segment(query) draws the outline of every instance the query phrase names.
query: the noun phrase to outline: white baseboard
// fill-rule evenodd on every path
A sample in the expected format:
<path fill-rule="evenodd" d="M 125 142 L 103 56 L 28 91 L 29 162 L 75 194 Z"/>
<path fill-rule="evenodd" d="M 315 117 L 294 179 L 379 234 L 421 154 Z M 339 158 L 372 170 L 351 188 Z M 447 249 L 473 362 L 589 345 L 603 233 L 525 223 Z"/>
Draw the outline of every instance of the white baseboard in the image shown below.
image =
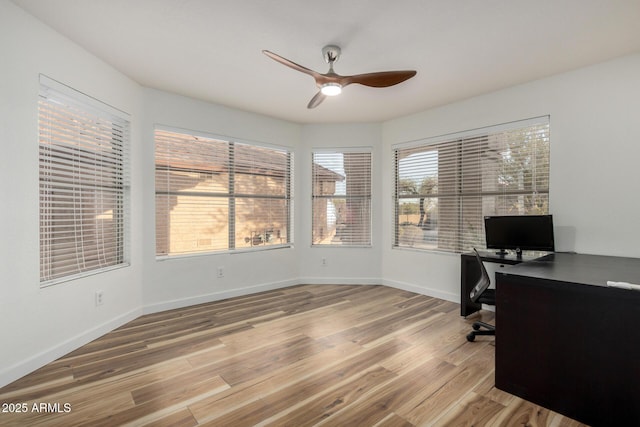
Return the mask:
<path fill-rule="evenodd" d="M 179 299 L 152 304 L 144 306 L 142 310 L 143 314 L 150 314 L 205 303 L 272 290 L 303 284 L 318 285 L 383 285 L 445 300 L 456 303 L 460 303 L 460 296 L 457 294 L 445 292 L 408 283 L 396 281 L 384 280 L 377 278 L 314 277 L 309 276 L 289 280 L 258 285 L 200 295 L 199 296 Z"/>
<path fill-rule="evenodd" d="M 269 283 L 223 291 L 215 292 L 192 297 L 178 299 L 146 305 L 142 308 L 142 314 L 148 314 L 200 304 L 215 301 L 267 291 L 292 286 L 299 284 L 299 280 L 295 279 Z"/>
<path fill-rule="evenodd" d="M 355 278 L 333 277 L 302 277 L 298 279 L 298 284 L 303 284 L 322 285 L 320 284 L 334 285 L 338 284 L 345 285 L 380 285 L 381 283 L 380 278 Z"/>
<path fill-rule="evenodd" d="M 142 309 L 135 309 L 131 311 L 73 337 L 55 346 L 41 352 L 20 363 L 12 365 L 0 372 L 0 388 L 65 355 L 74 350 L 139 317 L 142 313 Z"/>
<path fill-rule="evenodd" d="M 383 285 L 420 294 L 437 298 L 456 303 L 460 303 L 460 295 L 455 293 L 445 292 L 431 288 L 427 288 L 404 282 L 388 280 L 387 279 L 381 281 Z"/>

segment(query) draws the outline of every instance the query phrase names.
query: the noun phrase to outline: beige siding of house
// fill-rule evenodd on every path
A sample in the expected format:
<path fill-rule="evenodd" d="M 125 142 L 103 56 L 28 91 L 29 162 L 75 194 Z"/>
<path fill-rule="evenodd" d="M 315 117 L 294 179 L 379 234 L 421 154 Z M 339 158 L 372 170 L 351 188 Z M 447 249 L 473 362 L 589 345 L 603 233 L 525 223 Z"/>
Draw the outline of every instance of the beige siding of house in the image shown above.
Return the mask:
<path fill-rule="evenodd" d="M 156 173 L 156 189 L 170 194 L 156 194 L 156 233 L 159 237 L 156 242 L 157 254 L 172 254 L 229 250 L 229 218 L 230 212 L 228 192 L 229 184 L 228 174 L 222 173 L 188 172 L 174 171 L 168 174 L 164 171 Z M 248 248 L 259 245 L 273 245 L 288 242 L 287 234 L 288 202 L 282 198 L 252 197 L 246 194 L 256 194 L 283 197 L 286 193 L 286 183 L 283 177 L 245 174 L 235 174 L 235 192 L 240 196 L 235 198 L 235 249 Z"/>

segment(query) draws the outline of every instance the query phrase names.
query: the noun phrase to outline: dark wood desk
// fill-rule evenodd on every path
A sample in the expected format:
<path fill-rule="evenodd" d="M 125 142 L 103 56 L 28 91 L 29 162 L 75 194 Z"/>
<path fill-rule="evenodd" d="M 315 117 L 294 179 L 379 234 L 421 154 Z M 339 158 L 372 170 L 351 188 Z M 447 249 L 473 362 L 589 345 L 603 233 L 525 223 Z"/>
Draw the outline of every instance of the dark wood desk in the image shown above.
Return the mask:
<path fill-rule="evenodd" d="M 461 254 L 461 278 L 460 282 L 461 290 L 461 316 L 465 317 L 481 309 L 481 304 L 472 302 L 470 296 L 471 290 L 480 277 L 480 271 L 474 252 Z M 479 251 L 481 258 L 484 262 L 494 263 L 504 265 L 513 265 L 539 258 L 542 254 L 538 252 L 532 253 L 525 253 L 520 257 L 510 253 L 504 256 L 498 255 L 494 252 L 483 251 Z"/>
<path fill-rule="evenodd" d="M 640 292 L 606 287 L 607 280 L 640 284 L 640 259 L 558 253 L 533 261 L 506 268 L 496 273 L 496 387 L 587 424 L 597 426 L 640 425 L 640 412 L 637 408 L 640 394 Z"/>

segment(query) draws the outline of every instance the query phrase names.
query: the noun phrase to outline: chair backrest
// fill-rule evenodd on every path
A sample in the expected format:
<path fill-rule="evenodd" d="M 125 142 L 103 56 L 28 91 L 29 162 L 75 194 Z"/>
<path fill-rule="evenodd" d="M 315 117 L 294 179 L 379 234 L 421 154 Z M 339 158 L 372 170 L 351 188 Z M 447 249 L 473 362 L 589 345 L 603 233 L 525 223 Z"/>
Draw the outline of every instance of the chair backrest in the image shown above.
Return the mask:
<path fill-rule="evenodd" d="M 470 298 L 474 303 L 490 285 L 490 278 L 485 268 L 481 258 L 477 250 L 474 248 L 475 255 L 478 262 L 481 273 L 481 275 L 478 281 L 473 288 L 470 293 Z"/>

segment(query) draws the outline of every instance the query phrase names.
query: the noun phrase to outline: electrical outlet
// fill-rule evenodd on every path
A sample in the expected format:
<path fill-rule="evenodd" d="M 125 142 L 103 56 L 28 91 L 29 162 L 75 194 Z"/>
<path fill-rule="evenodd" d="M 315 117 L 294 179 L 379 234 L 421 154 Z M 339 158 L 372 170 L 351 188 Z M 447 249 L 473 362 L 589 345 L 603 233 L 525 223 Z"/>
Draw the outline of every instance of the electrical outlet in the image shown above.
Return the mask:
<path fill-rule="evenodd" d="M 321 260 L 321 264 L 324 268 L 325 267 L 328 265 L 327 260 L 327 259 L 323 257 Z"/>
<path fill-rule="evenodd" d="M 102 305 L 104 302 L 104 291 L 100 290 L 99 290 L 95 292 L 95 305 L 98 306 Z"/>
<path fill-rule="evenodd" d="M 220 266 L 218 267 L 217 268 L 217 277 L 220 278 L 224 277 L 224 267 Z"/>

